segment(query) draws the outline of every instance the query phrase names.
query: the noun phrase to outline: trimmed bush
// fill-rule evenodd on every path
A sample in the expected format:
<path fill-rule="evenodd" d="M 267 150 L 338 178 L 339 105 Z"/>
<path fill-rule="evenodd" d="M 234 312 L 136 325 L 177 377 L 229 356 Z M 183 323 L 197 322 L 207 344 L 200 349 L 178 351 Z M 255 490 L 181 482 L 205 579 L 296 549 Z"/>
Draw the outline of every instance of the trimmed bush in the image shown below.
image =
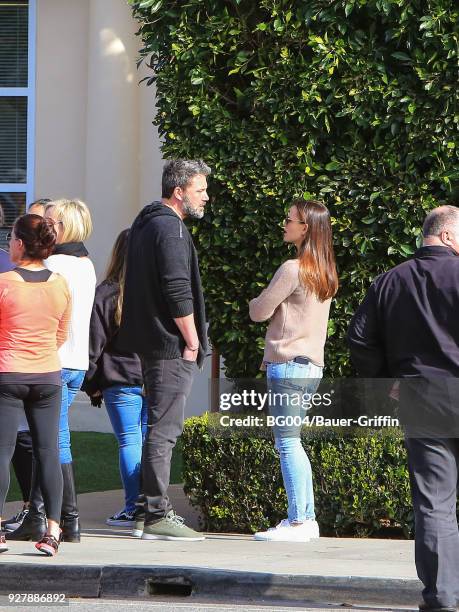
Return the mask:
<path fill-rule="evenodd" d="M 279 227 L 293 196 L 318 197 L 331 208 L 341 289 L 332 307 L 327 358 L 328 375 L 341 376 L 351 372 L 344 337 L 351 316 L 374 276 L 412 254 L 420 241 L 420 226 L 425 213 L 439 202 L 449 200 L 452 187 L 458 179 L 459 115 L 457 104 L 459 4 L 450 0 L 213 0 L 131 0 L 133 14 L 139 22 L 143 56 L 148 56 L 155 73 L 147 83 L 156 83 L 157 111 L 154 121 L 164 139 L 164 157 L 203 157 L 213 168 L 211 187 L 212 203 L 203 220 L 193 225 L 206 295 L 212 343 L 224 354 L 228 377 L 252 377 L 257 373 L 264 339 L 264 327 L 249 322 L 247 302 L 260 292 L 281 262 L 289 256 Z"/>
<path fill-rule="evenodd" d="M 400 432 L 396 430 L 375 431 L 368 435 L 350 437 L 339 430 L 317 430 L 305 428 L 302 435 L 302 441 L 310 459 L 313 471 L 317 519 L 324 535 L 380 536 L 386 534 L 409 537 L 414 529 L 405 449 Z M 272 526 L 286 517 L 287 500 L 283 486 L 278 456 L 268 431 L 260 431 L 257 437 L 232 432 L 220 438 L 211 424 L 215 414 L 187 419 L 182 437 L 184 491 L 202 514 L 204 530 L 220 532 L 252 532 Z"/>

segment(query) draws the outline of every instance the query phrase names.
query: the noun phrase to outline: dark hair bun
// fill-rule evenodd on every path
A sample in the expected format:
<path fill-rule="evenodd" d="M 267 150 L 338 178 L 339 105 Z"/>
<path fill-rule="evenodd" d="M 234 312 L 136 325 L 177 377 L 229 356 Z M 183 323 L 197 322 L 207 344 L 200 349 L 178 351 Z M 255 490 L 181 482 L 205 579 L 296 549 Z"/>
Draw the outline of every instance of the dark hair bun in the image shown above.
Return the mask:
<path fill-rule="evenodd" d="M 54 227 L 54 223 L 51 219 L 45 218 L 35 214 L 25 214 L 17 219 L 14 226 L 14 232 L 17 238 L 21 239 L 25 248 L 25 255 L 33 259 L 46 259 L 52 254 L 56 241 L 57 236 Z"/>

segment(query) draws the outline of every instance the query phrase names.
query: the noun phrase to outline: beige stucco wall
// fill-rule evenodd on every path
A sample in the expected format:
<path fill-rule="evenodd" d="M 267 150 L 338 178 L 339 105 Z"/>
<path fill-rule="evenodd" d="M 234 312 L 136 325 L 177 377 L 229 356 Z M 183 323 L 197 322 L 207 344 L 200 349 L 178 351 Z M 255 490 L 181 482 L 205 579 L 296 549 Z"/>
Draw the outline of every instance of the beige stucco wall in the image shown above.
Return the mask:
<path fill-rule="evenodd" d="M 62 195 L 84 195 L 86 130 L 88 45 L 89 0 L 39 0 L 37 4 L 36 61 L 36 123 L 35 146 L 35 197 L 58 197 Z"/>
<path fill-rule="evenodd" d="M 162 163 L 157 132 L 151 123 L 155 112 L 154 88 L 138 83 L 147 73 L 146 67 L 137 72 L 136 63 L 140 43 L 135 34 L 137 28 L 126 0 L 37 0 L 36 67 L 35 197 L 78 197 L 86 201 L 92 212 L 95 233 L 87 243 L 100 281 L 112 246 L 118 232 L 129 225 L 142 206 L 160 196 L 160 183 Z M 201 413 L 209 407 L 208 382 L 210 375 L 210 357 L 203 371 L 196 376 L 186 410 L 187 416 Z"/>
<path fill-rule="evenodd" d="M 142 170 L 141 173 L 139 187 L 139 193 L 140 201 L 143 205 L 150 202 L 155 199 L 160 199 L 161 193 L 161 177 L 163 162 L 159 145 L 160 141 L 156 128 L 151 124 L 156 111 L 155 106 L 155 85 L 147 86 L 144 81 L 139 87 L 140 105 L 140 124 L 142 128 L 140 131 L 139 154 L 139 162 Z M 148 69 L 143 63 L 139 69 L 139 80 L 146 76 L 151 76 L 151 69 Z"/>
<path fill-rule="evenodd" d="M 151 124 L 154 113 L 154 88 L 137 84 L 144 74 L 137 71 L 136 64 L 140 42 L 135 35 L 137 27 L 126 0 L 37 0 L 36 67 L 35 197 L 80 197 L 91 207 L 94 224 L 94 234 L 87 242 L 99 276 L 103 273 L 112 244 L 119 231 L 130 224 L 140 208 L 159 194 L 159 181 L 162 164 L 157 133 Z"/>

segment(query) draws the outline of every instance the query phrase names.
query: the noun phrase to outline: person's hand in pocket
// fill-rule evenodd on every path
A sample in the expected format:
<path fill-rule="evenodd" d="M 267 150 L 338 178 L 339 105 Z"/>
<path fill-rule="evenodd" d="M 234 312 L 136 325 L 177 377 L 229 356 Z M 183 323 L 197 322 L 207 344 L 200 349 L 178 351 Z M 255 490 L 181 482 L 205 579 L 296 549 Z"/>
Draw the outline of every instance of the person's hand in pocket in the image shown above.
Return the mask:
<path fill-rule="evenodd" d="M 196 361 L 198 355 L 199 347 L 195 349 L 191 347 L 186 346 L 182 355 L 182 359 L 189 361 Z"/>

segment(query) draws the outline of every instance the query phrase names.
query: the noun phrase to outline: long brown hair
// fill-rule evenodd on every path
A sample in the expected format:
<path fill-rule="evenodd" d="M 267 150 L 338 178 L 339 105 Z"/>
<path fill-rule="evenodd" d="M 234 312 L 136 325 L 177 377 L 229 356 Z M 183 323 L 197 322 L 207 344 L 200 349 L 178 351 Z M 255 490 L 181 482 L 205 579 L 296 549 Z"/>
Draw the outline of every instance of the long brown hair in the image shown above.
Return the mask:
<path fill-rule="evenodd" d="M 332 238 L 332 231 L 329 211 L 325 205 L 319 201 L 298 199 L 293 202 L 300 218 L 308 227 L 307 232 L 298 252 L 300 280 L 303 286 L 311 291 L 322 302 L 333 297 L 338 289 L 338 280 Z"/>
<path fill-rule="evenodd" d="M 123 302 L 126 264 L 127 248 L 130 229 L 124 229 L 118 236 L 113 247 L 110 260 L 107 269 L 105 280 L 117 283 L 119 284 L 119 292 L 115 314 L 115 323 L 118 327 L 120 325 Z"/>

